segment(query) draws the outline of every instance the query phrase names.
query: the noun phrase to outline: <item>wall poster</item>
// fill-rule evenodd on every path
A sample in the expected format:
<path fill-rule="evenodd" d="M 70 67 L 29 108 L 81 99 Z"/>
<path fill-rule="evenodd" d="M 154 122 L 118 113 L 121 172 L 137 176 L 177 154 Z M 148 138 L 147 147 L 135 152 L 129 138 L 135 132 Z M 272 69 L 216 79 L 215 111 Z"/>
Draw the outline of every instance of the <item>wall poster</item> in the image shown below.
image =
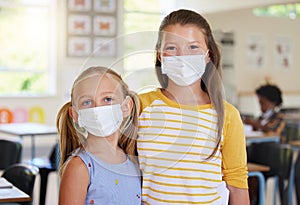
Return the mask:
<path fill-rule="evenodd" d="M 116 43 L 112 39 L 116 38 L 117 32 L 117 0 L 68 0 L 67 9 L 67 35 L 66 33 L 67 41 L 67 56 L 72 57 L 102 56 L 111 57 L 116 56 Z"/>
<path fill-rule="evenodd" d="M 275 36 L 274 55 L 274 63 L 276 68 L 281 69 L 290 69 L 292 65 L 292 45 L 291 40 L 289 37 L 283 36 L 278 36 L 280 35 L 276 36 Z"/>
<path fill-rule="evenodd" d="M 261 69 L 265 66 L 266 56 L 266 37 L 262 35 L 258 34 L 252 34 L 248 36 L 247 43 L 246 54 L 247 60 L 247 64 L 249 68 L 254 69 Z"/>

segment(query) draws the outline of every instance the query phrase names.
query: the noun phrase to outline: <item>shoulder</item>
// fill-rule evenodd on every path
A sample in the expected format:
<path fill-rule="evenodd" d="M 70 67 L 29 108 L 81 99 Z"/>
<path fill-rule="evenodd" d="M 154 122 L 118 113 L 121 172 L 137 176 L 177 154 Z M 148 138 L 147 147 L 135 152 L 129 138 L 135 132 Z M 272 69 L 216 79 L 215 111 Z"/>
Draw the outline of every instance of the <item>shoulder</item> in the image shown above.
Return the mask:
<path fill-rule="evenodd" d="M 154 100 L 159 99 L 161 94 L 160 89 L 157 89 L 153 91 L 150 91 L 146 93 L 139 94 L 140 106 L 140 110 L 141 108 L 140 112 L 141 114 L 141 112 L 144 108 L 149 106 Z"/>
<path fill-rule="evenodd" d="M 83 161 L 79 156 L 75 156 L 71 158 L 66 162 L 65 170 L 64 168 L 64 173 L 73 174 L 77 175 L 78 174 L 82 175 L 80 174 L 88 173 L 88 171 L 86 165 Z"/>
<path fill-rule="evenodd" d="M 160 90 L 158 89 L 144 93 L 139 94 L 139 99 L 142 101 L 146 100 L 150 100 L 154 98 L 159 96 Z"/>
<path fill-rule="evenodd" d="M 235 132 L 239 132 L 240 133 L 244 131 L 243 125 L 240 113 L 238 109 L 233 105 L 226 101 L 224 103 L 224 135 Z"/>
<path fill-rule="evenodd" d="M 86 184 L 86 186 L 89 182 L 89 174 L 87 168 L 85 164 L 81 159 L 80 157 L 74 156 L 67 161 L 63 170 L 62 176 L 61 183 L 65 185 L 66 184 L 75 185 L 82 184 Z M 80 179 L 78 179 L 78 176 L 80 176 Z M 80 180 L 80 184 L 79 182 Z"/>
<path fill-rule="evenodd" d="M 285 115 L 283 112 L 279 111 L 280 112 L 275 112 L 273 116 L 275 117 L 273 118 L 277 118 L 282 119 L 286 116 Z"/>
<path fill-rule="evenodd" d="M 86 194 L 90 180 L 87 168 L 84 163 L 79 157 L 76 156 L 72 156 L 66 163 L 62 175 L 60 182 L 60 189 L 59 193 L 60 197 L 59 198 L 60 204 L 79 204 L 77 203 L 83 204 L 85 199 Z"/>
<path fill-rule="evenodd" d="M 230 103 L 226 101 L 224 101 L 224 113 L 226 118 L 231 117 L 238 117 L 236 116 L 240 117 L 240 113 L 238 109 L 233 105 Z"/>

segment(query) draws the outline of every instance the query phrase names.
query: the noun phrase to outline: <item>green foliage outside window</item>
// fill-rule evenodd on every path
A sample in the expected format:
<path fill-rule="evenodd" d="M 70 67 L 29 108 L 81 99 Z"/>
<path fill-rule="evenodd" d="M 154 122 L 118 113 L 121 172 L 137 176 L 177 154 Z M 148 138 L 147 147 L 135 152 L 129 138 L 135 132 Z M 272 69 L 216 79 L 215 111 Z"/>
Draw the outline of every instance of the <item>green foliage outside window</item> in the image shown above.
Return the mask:
<path fill-rule="evenodd" d="M 0 58 L 0 96 L 35 96 L 48 94 L 50 84 L 49 65 L 50 52 L 49 48 L 50 42 L 49 43 L 51 28 L 49 14 L 49 8 L 46 6 L 30 4 L 28 6 L 21 1 L 9 1 L 9 5 L 6 0 L 0 0 L 0 49 L 1 53 Z"/>
<path fill-rule="evenodd" d="M 300 3 L 297 3 L 293 4 L 278 5 L 274 5 L 267 7 L 259 8 L 255 8 L 253 11 L 255 15 L 260 16 L 264 16 L 283 17 L 288 17 L 292 19 L 299 18 L 300 16 Z"/>

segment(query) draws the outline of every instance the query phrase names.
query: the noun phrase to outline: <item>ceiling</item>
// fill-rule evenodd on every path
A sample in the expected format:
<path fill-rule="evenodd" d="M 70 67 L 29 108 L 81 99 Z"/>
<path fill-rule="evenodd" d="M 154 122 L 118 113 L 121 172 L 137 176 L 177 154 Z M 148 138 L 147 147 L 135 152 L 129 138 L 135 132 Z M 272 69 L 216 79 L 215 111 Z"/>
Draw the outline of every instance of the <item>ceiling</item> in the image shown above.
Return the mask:
<path fill-rule="evenodd" d="M 233 10 L 242 9 L 252 8 L 260 6 L 266 6 L 276 4 L 282 4 L 293 3 L 297 2 L 300 3 L 300 0 L 175 0 L 175 4 L 177 8 L 182 7 L 188 8 L 192 8 L 197 11 L 203 13 L 211 13 L 216 12 Z"/>

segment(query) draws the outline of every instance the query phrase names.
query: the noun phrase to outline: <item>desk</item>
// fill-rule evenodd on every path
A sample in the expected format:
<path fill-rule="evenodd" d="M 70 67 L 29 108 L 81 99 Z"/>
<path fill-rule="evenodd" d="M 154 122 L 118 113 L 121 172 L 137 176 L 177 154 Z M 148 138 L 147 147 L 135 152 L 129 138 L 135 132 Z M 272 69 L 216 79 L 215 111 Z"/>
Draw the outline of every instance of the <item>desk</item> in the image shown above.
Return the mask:
<path fill-rule="evenodd" d="M 267 136 L 262 133 L 263 132 L 256 131 L 253 131 L 249 132 L 245 132 L 246 142 L 247 145 L 254 143 L 271 142 L 280 142 L 280 136 Z"/>
<path fill-rule="evenodd" d="M 263 165 L 249 162 L 247 164 L 248 171 L 251 172 L 257 171 L 264 172 L 270 171 L 270 167 L 268 166 Z"/>
<path fill-rule="evenodd" d="M 11 188 L 0 188 L 0 203 L 6 203 L 19 202 L 23 202 L 30 201 L 31 200 L 30 196 L 25 193 L 16 187 L 14 186 Z"/>
<path fill-rule="evenodd" d="M 248 176 L 251 177 L 257 177 L 259 182 L 259 201 L 259 205 L 265 205 L 265 179 L 263 174 L 261 173 L 270 170 L 270 167 L 264 165 L 253 163 L 248 162 L 247 164 L 248 172 Z"/>
<path fill-rule="evenodd" d="M 31 137 L 31 159 L 35 158 L 35 136 L 48 135 L 55 135 L 57 134 L 57 130 L 55 126 L 49 126 L 44 124 L 36 123 L 8 123 L 6 124 L 0 124 L 0 132 L 12 135 L 19 136 L 21 139 L 26 136 Z"/>

